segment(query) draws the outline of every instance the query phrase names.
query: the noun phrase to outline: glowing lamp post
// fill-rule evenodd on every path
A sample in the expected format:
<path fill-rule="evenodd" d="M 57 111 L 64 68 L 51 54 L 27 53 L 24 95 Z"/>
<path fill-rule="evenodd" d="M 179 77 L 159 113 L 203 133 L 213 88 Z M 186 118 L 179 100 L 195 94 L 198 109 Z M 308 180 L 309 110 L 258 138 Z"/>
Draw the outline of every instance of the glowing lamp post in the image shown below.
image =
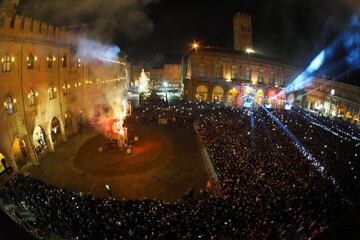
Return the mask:
<path fill-rule="evenodd" d="M 252 48 L 248 48 L 245 50 L 247 54 L 251 54 L 256 52 L 252 49 Z"/>
<path fill-rule="evenodd" d="M 185 59 L 188 54 L 193 50 L 197 51 L 200 47 L 200 46 L 199 42 L 195 41 L 193 41 L 191 45 L 191 48 L 186 51 L 182 57 L 181 62 L 181 72 L 182 88 L 182 94 L 184 94 L 185 77 Z"/>
<path fill-rule="evenodd" d="M 330 99 L 330 106 L 329 115 L 332 116 L 333 116 L 332 109 L 332 101 L 333 103 L 332 99 L 335 94 L 335 89 L 331 89 L 330 94 L 331 94 Z"/>
<path fill-rule="evenodd" d="M 194 49 L 196 51 L 199 47 L 199 43 L 195 41 L 192 43 L 192 49 Z"/>
<path fill-rule="evenodd" d="M 164 81 L 166 82 L 163 82 L 163 86 L 165 89 L 166 97 L 166 101 L 168 104 L 168 82 Z"/>

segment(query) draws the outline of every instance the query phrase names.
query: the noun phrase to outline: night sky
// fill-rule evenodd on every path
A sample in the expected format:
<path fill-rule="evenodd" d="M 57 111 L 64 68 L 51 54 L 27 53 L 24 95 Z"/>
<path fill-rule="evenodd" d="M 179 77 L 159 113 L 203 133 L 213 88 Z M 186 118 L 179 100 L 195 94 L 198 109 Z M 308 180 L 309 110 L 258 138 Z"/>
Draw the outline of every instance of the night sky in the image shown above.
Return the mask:
<path fill-rule="evenodd" d="M 50 1 L 38 0 L 22 0 L 19 10 L 20 14 L 28 15 L 49 21 L 55 24 L 68 25 L 86 23 L 89 29 L 96 29 L 100 17 L 102 26 L 98 31 L 92 32 L 99 38 L 116 44 L 129 55 L 129 60 L 150 67 L 157 61 L 161 60 L 161 54 L 182 54 L 193 40 L 198 40 L 203 45 L 215 46 L 229 48 L 233 48 L 233 39 L 232 18 L 235 13 L 240 11 L 253 15 L 253 27 L 254 49 L 261 53 L 301 67 L 305 66 L 319 52 L 334 40 L 338 34 L 342 31 L 355 11 L 357 0 L 270 0 L 228 0 L 224 1 L 206 0 L 121 0 L 117 1 L 103 0 L 76 0 L 80 3 L 84 2 L 80 11 L 72 14 L 72 8 L 81 8 L 75 5 L 69 0 L 54 0 Z M 69 5 L 63 6 L 54 4 L 58 2 L 69 2 Z M 58 8 L 65 8 L 58 11 L 54 10 L 54 5 Z M 51 5 L 43 6 L 45 2 L 51 2 Z M 103 33 L 106 27 L 107 32 Z"/>

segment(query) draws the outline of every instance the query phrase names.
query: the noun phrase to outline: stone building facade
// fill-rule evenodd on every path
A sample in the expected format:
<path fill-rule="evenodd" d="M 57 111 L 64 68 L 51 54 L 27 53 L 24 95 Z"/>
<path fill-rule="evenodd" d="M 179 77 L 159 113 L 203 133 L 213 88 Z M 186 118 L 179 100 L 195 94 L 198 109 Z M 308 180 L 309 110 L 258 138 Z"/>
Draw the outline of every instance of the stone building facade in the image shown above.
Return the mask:
<path fill-rule="evenodd" d="M 345 119 L 349 121 L 358 122 L 360 106 L 360 88 L 351 85 L 314 77 L 310 86 L 305 89 L 287 94 L 283 94 L 282 90 L 300 74 L 304 70 L 270 58 L 250 51 L 253 45 L 252 40 L 252 31 L 251 16 L 239 13 L 233 17 L 234 33 L 234 49 L 227 49 L 208 47 L 201 47 L 196 50 L 191 50 L 185 58 L 183 78 L 184 88 L 184 98 L 193 101 L 200 101 L 221 102 L 229 106 L 243 107 L 248 99 L 252 99 L 253 105 L 259 105 L 258 103 L 274 108 L 283 108 L 289 103 L 295 104 L 315 113 Z"/>
<path fill-rule="evenodd" d="M 94 105 L 102 98 L 115 87 L 123 87 L 126 81 L 126 59 L 94 59 L 85 61 L 77 56 L 77 44 L 79 36 L 67 32 L 60 28 L 41 21 L 15 15 L 1 14 L 0 19 L 0 100 L 1 104 L 0 113 L 0 151 L 5 157 L 8 164 L 13 166 L 17 170 L 25 169 L 29 166 L 40 164 L 42 156 L 48 152 L 55 151 L 58 144 L 67 141 L 68 137 L 76 133 L 90 121 L 94 113 Z"/>
<path fill-rule="evenodd" d="M 248 94 L 263 101 L 268 97 L 274 96 L 280 92 L 282 88 L 288 84 L 299 72 L 299 69 L 285 64 L 267 59 L 255 54 L 247 54 L 241 51 L 215 48 L 203 48 L 196 51 L 192 51 L 186 60 L 185 98 L 194 101 L 201 101 L 222 102 L 231 106 L 241 106 L 244 102 L 243 95 Z M 281 101 L 271 103 L 275 106 L 283 105 L 284 96 Z"/>
<path fill-rule="evenodd" d="M 312 85 L 305 89 L 306 93 L 302 100 L 302 106 L 312 112 L 326 116 L 337 118 L 341 118 L 347 121 L 350 121 L 354 123 L 359 124 L 360 112 L 360 87 L 343 83 L 333 81 L 318 79 L 314 79 Z"/>

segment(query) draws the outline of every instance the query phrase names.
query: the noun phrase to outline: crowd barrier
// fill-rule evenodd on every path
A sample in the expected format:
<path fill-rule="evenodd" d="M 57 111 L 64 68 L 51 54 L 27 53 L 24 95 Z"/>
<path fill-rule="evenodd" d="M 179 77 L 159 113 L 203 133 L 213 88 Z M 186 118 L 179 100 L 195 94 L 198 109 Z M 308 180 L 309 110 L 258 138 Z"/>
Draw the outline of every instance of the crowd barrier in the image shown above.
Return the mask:
<path fill-rule="evenodd" d="M 200 135 L 198 129 L 198 127 L 195 122 L 194 124 L 194 128 L 197 138 L 198 143 L 202 157 L 203 160 L 213 187 L 214 193 L 218 195 L 221 195 L 221 183 L 218 178 L 217 174 L 214 168 L 210 157 L 208 153 L 206 148 L 203 143 Z"/>

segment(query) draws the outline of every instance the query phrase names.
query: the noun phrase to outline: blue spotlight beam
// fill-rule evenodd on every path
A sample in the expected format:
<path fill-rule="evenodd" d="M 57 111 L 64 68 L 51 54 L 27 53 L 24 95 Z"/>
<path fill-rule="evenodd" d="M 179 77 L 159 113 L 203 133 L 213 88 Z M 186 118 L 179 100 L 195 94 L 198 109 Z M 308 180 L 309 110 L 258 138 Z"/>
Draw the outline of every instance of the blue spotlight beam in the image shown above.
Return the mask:
<path fill-rule="evenodd" d="M 277 118 L 268 110 L 261 104 L 259 102 L 259 104 L 264 110 L 279 126 L 284 132 L 292 141 L 295 146 L 304 157 L 309 160 L 310 164 L 315 167 L 316 171 L 320 173 L 323 178 L 329 180 L 333 185 L 336 190 L 340 193 L 341 193 L 345 200 L 351 205 L 353 205 L 353 204 L 344 194 L 342 190 L 336 180 L 330 173 L 321 163 L 321 162 L 314 157 L 305 147 L 299 139 Z"/>
<path fill-rule="evenodd" d="M 360 138 L 356 137 L 349 133 L 336 128 L 335 130 L 329 127 L 328 127 L 322 122 L 320 120 L 313 117 L 309 114 L 304 112 L 300 109 L 297 106 L 297 109 L 300 110 L 296 112 L 299 114 L 301 113 L 303 118 L 304 118 L 313 124 L 322 129 L 330 133 L 344 141 L 350 141 L 350 139 L 351 139 L 358 142 L 360 141 Z"/>
<path fill-rule="evenodd" d="M 354 15 L 351 20 L 351 22 L 346 28 L 344 32 L 331 44 L 325 49 L 320 52 L 311 62 L 308 67 L 283 89 L 277 96 L 286 93 L 290 93 L 294 91 L 303 89 L 311 84 L 313 77 L 320 69 L 324 65 L 327 60 L 331 58 L 339 47 L 343 47 L 346 51 L 346 55 L 344 59 L 340 59 L 340 62 L 345 63 L 352 69 L 356 69 L 360 67 L 360 18 L 358 15 Z M 343 73 L 338 74 L 342 75 Z"/>

